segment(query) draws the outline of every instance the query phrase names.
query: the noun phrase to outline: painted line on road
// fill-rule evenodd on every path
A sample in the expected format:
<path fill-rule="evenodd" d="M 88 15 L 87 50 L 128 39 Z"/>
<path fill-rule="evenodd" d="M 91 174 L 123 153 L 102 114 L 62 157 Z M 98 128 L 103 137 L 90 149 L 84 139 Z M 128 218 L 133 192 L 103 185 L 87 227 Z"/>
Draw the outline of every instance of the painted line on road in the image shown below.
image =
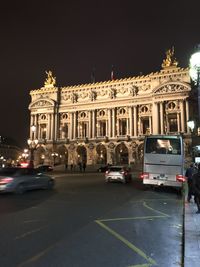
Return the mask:
<path fill-rule="evenodd" d="M 15 240 L 21 239 L 26 237 L 30 235 L 40 231 L 46 227 L 40 227 L 42 228 L 38 228 L 31 231 L 25 233 L 20 236 L 15 237 Z"/>
<path fill-rule="evenodd" d="M 149 262 L 150 264 L 157 265 L 155 261 L 144 253 L 143 251 L 138 248 L 122 236 L 113 230 L 109 227 L 105 225 L 105 224 L 98 220 L 94 221 L 106 230 L 111 234 L 121 241 L 132 250 L 138 254 L 143 258 Z"/>
<path fill-rule="evenodd" d="M 153 208 L 152 208 L 145 203 L 147 202 L 143 202 L 143 206 L 150 210 L 151 210 L 164 216 L 165 217 L 172 217 L 167 214 L 157 210 Z"/>
<path fill-rule="evenodd" d="M 142 203 L 145 208 L 156 213 L 161 214 L 159 215 L 150 216 L 132 217 L 116 218 L 104 219 L 100 219 L 95 221 L 97 224 L 107 231 L 116 238 L 122 242 L 132 250 L 146 260 L 147 260 L 148 263 L 140 265 L 132 265 L 128 267 L 149 267 L 153 265 L 157 265 L 156 261 L 147 255 L 140 249 L 133 244 L 111 228 L 107 226 L 104 222 L 124 221 L 127 220 L 150 220 L 162 218 L 167 218 L 171 217 L 171 216 L 165 213 L 155 209 L 147 205 L 146 201 L 143 201 Z"/>
<path fill-rule="evenodd" d="M 124 217 L 118 218 L 104 219 L 98 220 L 102 222 L 116 221 L 131 220 L 148 220 L 156 218 L 163 218 L 167 216 L 161 215 L 156 215 L 154 216 L 149 216 L 133 217 L 126 217 L 128 218 Z"/>
<path fill-rule="evenodd" d="M 127 267 L 149 267 L 153 265 L 151 264 L 140 264 L 138 265 L 132 265 Z"/>
<path fill-rule="evenodd" d="M 23 262 L 16 266 L 19 267 L 23 267 L 27 265 L 37 261 L 38 260 L 43 256 L 57 245 L 57 243 L 53 244 L 55 245 L 50 246 L 36 255 L 26 261 Z"/>

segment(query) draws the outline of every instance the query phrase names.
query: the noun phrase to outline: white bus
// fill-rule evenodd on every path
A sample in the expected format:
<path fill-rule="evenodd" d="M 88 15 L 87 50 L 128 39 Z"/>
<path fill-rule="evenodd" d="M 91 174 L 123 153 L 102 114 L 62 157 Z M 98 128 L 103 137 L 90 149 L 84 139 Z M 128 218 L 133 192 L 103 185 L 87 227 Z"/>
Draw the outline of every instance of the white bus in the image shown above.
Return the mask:
<path fill-rule="evenodd" d="M 143 171 L 140 176 L 143 180 L 143 184 L 147 185 L 158 186 L 167 186 L 181 188 L 182 184 L 185 180 L 184 173 L 184 156 L 183 141 L 181 136 L 155 135 L 152 135 L 145 137 L 144 146 Z"/>

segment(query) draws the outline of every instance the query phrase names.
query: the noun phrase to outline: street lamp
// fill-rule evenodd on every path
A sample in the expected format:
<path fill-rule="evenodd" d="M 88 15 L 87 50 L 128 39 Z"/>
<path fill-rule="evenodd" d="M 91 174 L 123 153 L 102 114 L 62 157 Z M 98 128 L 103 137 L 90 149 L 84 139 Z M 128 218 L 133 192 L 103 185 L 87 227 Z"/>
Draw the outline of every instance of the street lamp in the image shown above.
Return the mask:
<path fill-rule="evenodd" d="M 196 50 L 194 54 L 191 55 L 190 62 L 190 68 L 189 70 L 190 76 L 194 83 L 197 87 L 198 95 L 198 122 L 200 122 L 200 45 L 198 45 Z"/>
<path fill-rule="evenodd" d="M 58 155 L 58 153 L 54 152 L 53 151 L 51 155 L 53 158 L 53 166 L 55 166 L 55 160 Z"/>
<path fill-rule="evenodd" d="M 187 123 L 187 125 L 189 128 L 191 132 L 193 132 L 195 125 L 194 121 L 193 120 L 189 120 Z"/>
<path fill-rule="evenodd" d="M 29 167 L 32 168 L 34 167 L 34 152 L 37 148 L 38 142 L 38 140 L 33 138 L 35 137 L 34 134 L 36 130 L 36 126 L 34 125 L 32 125 L 31 127 L 32 135 L 31 133 L 31 138 L 27 140 L 28 146 L 29 144 L 30 156 Z"/>

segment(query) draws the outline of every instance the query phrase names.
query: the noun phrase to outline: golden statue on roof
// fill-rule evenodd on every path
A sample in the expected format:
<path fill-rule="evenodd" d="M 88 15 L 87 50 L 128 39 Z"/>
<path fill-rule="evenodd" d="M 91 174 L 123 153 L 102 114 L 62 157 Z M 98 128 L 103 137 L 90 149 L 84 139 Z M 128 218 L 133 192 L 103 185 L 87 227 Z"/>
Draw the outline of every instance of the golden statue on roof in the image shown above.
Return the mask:
<path fill-rule="evenodd" d="M 175 67 L 179 64 L 178 63 L 174 55 L 174 47 L 171 47 L 173 48 L 166 51 L 166 59 L 163 60 L 162 67 L 164 68 L 171 67 Z"/>
<path fill-rule="evenodd" d="M 44 84 L 45 87 L 51 87 L 55 86 L 56 82 L 56 77 L 53 77 L 52 71 L 48 70 L 50 71 L 45 71 L 45 72 L 47 75 L 47 77 Z"/>

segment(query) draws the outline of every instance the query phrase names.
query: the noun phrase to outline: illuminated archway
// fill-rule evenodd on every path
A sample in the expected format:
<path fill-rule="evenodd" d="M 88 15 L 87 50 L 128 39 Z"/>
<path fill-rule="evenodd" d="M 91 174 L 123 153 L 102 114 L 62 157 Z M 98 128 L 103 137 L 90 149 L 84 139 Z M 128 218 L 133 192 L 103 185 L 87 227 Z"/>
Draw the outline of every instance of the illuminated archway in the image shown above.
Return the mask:
<path fill-rule="evenodd" d="M 116 159 L 116 163 L 119 164 L 128 164 L 129 160 L 128 155 L 128 149 L 124 143 L 123 142 L 118 145 L 117 146 L 115 151 Z"/>
<path fill-rule="evenodd" d="M 97 156 L 97 164 L 106 164 L 107 162 L 107 151 L 105 145 L 101 144 L 98 144 L 96 148 Z"/>
<path fill-rule="evenodd" d="M 77 147 L 77 152 L 78 162 L 84 163 L 83 162 L 87 163 L 87 151 L 85 147 L 86 146 L 80 145 Z"/>
<path fill-rule="evenodd" d="M 59 161 L 60 164 L 67 164 L 68 162 L 68 152 L 67 148 L 63 145 L 59 147 L 58 146 Z"/>

